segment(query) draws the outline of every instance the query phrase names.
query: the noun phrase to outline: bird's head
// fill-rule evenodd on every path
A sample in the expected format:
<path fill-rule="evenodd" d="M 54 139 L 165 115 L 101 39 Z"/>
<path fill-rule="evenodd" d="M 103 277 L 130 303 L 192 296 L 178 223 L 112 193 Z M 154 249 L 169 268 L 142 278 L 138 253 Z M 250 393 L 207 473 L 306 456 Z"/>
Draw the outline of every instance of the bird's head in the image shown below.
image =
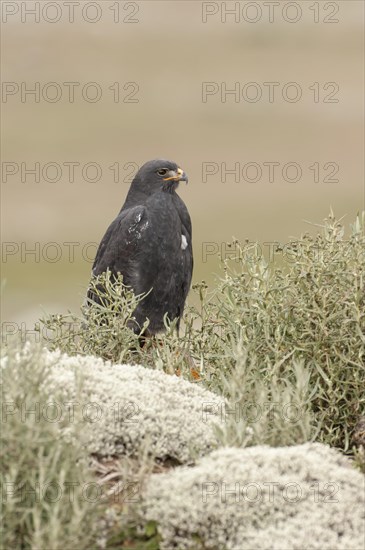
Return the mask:
<path fill-rule="evenodd" d="M 172 192 L 178 187 L 180 181 L 188 182 L 188 178 L 185 172 L 174 162 L 162 159 L 150 160 L 142 166 L 137 173 L 132 183 L 132 187 L 136 187 L 148 194 L 161 189 Z"/>

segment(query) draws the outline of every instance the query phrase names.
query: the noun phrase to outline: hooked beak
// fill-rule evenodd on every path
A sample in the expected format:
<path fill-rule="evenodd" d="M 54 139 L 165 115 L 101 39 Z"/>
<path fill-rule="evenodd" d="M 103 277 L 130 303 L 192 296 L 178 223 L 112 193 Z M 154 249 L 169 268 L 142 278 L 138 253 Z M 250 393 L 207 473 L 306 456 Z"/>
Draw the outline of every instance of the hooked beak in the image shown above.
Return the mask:
<path fill-rule="evenodd" d="M 186 173 L 180 168 L 178 168 L 177 171 L 171 171 L 168 173 L 173 174 L 170 177 L 166 178 L 164 178 L 164 181 L 168 181 L 172 180 L 177 181 L 185 181 L 187 185 L 188 181 L 188 177 Z"/>

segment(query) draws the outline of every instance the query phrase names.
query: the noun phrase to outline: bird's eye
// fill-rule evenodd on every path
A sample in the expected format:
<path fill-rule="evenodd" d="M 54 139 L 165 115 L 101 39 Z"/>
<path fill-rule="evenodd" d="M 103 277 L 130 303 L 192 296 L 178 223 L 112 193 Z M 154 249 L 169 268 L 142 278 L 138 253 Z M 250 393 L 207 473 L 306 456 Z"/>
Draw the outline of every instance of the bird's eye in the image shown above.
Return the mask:
<path fill-rule="evenodd" d="M 157 171 L 158 175 L 163 176 L 167 174 L 168 170 L 165 168 L 161 168 L 163 169 L 160 169 Z"/>

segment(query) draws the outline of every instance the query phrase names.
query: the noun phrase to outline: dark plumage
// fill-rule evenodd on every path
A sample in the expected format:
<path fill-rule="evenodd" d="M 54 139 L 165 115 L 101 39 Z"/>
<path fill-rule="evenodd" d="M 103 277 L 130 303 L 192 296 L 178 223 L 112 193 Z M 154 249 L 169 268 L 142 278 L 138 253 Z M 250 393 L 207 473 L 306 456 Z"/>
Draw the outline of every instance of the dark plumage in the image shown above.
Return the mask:
<path fill-rule="evenodd" d="M 119 271 L 123 276 L 124 284 L 131 287 L 136 295 L 151 291 L 140 303 L 134 312 L 137 325 L 133 327 L 138 334 L 147 317 L 150 321 L 147 331 L 147 336 L 164 330 L 163 318 L 166 313 L 170 321 L 177 319 L 178 326 L 182 315 L 185 302 L 190 287 L 193 265 L 191 220 L 186 206 L 176 192 L 180 181 L 187 181 L 187 175 L 173 162 L 159 159 L 150 161 L 142 166 L 133 180 L 124 204 L 120 212 L 107 230 L 99 246 L 93 266 L 93 275 L 98 275 L 109 269 L 115 276 Z M 95 295 L 89 292 L 88 297 L 95 300 Z"/>

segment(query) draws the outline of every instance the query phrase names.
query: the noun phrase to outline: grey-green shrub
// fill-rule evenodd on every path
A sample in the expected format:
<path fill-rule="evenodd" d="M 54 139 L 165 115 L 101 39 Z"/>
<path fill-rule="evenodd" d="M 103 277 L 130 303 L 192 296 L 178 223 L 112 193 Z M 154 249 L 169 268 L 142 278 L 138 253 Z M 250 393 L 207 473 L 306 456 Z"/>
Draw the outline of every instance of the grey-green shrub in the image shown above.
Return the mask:
<path fill-rule="evenodd" d="M 255 245 L 237 246 L 239 260 L 232 266 L 226 264 L 225 277 L 218 285 L 215 303 L 210 307 L 209 316 L 218 320 L 219 329 L 209 330 L 217 349 L 225 353 L 229 378 L 240 362 L 234 349 L 245 349 L 246 364 L 254 364 L 251 374 L 251 383 L 261 382 L 271 395 L 285 385 L 293 394 L 298 383 L 304 387 L 298 404 L 311 413 L 305 421 L 307 435 L 310 422 L 319 432 L 319 440 L 346 450 L 350 448 L 355 424 L 365 409 L 365 252 L 364 219 L 357 218 L 347 239 L 343 226 L 331 216 L 326 221 L 321 233 L 314 236 L 306 235 L 289 247 L 291 262 L 280 268 L 265 261 L 259 254 Z M 244 400 L 250 388 L 250 379 L 242 385 L 240 400 Z M 298 377 L 298 365 L 302 365 L 300 379 Z M 232 350 L 227 350 L 227 342 Z"/>
<path fill-rule="evenodd" d="M 131 290 L 123 284 L 123 278 L 120 274 L 115 280 L 109 271 L 91 279 L 88 289 L 98 298 L 98 303 L 93 301 L 89 298 L 85 299 L 84 303 L 81 309 L 81 317 L 70 313 L 66 315 L 51 315 L 43 320 L 48 347 L 53 350 L 58 349 L 70 354 L 90 354 L 117 362 L 128 362 L 134 359 L 136 351 L 139 347 L 138 335 L 128 328 L 128 323 L 133 320 L 133 311 L 143 296 L 135 296 Z"/>
<path fill-rule="evenodd" d="M 40 352 L 33 348 L 17 346 L 17 350 L 11 346 L 1 364 L 3 388 L 2 402 L 3 406 L 1 460 L 2 512 L 2 540 L 3 548 L 16 550 L 25 549 L 89 549 L 95 546 L 98 535 L 97 517 L 102 513 L 102 504 L 100 500 L 93 501 L 95 496 L 88 493 L 88 483 L 95 483 L 95 479 L 87 467 L 87 457 L 81 445 L 68 443 L 60 436 L 58 423 L 50 421 L 56 412 L 48 408 L 46 415 L 44 407 L 49 401 L 47 392 L 42 390 L 49 374 L 49 368 L 40 358 Z M 66 414 L 63 428 L 67 429 L 67 416 Z"/>

